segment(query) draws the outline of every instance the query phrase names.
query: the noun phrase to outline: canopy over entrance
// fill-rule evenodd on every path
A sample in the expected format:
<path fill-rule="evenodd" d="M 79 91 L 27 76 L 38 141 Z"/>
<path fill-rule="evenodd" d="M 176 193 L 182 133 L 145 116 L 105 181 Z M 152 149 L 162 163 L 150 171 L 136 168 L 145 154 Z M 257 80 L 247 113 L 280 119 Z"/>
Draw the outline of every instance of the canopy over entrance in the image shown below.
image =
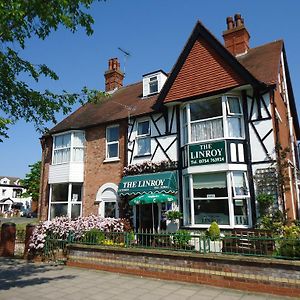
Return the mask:
<path fill-rule="evenodd" d="M 146 204 L 161 203 L 170 202 L 174 202 L 176 201 L 176 197 L 171 195 L 163 194 L 144 194 L 139 196 L 138 196 L 133 199 L 129 202 L 129 205 L 134 206 L 132 205 Z"/>
<path fill-rule="evenodd" d="M 177 188 L 176 171 L 168 171 L 166 172 L 162 172 L 146 174 L 127 176 L 123 177 L 119 185 L 118 192 L 119 195 L 139 195 L 143 194 L 166 193 L 173 193 L 173 194 L 177 193 Z M 151 203 L 158 203 L 156 202 L 148 202 Z"/>

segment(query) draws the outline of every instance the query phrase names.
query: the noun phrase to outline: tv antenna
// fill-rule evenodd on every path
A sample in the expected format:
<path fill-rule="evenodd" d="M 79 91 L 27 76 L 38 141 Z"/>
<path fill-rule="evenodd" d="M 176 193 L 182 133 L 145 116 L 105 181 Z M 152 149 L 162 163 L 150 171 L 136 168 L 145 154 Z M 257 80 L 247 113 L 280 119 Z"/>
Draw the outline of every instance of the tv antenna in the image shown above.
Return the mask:
<path fill-rule="evenodd" d="M 130 52 L 125 50 L 120 47 L 118 47 L 118 50 L 122 52 L 124 56 L 124 72 L 123 70 L 124 74 L 124 78 L 126 73 L 125 70 L 127 58 L 129 58 L 131 56 Z"/>

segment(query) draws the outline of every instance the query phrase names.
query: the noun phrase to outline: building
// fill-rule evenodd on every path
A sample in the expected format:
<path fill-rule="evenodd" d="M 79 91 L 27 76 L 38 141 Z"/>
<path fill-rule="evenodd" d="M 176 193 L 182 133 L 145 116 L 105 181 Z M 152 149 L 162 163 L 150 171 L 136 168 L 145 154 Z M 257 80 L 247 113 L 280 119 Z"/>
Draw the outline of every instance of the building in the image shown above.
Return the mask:
<path fill-rule="evenodd" d="M 0 213 L 2 214 L 6 212 L 11 212 L 12 210 L 27 211 L 31 210 L 31 198 L 29 197 L 24 198 L 20 196 L 26 191 L 20 183 L 20 178 L 16 177 L 0 176 Z"/>
<path fill-rule="evenodd" d="M 109 60 L 108 69 L 105 73 L 105 89 L 111 96 L 97 104 L 87 103 L 56 126 L 42 138 L 43 160 L 40 207 L 39 212 L 42 219 L 63 215 L 74 217 L 81 215 L 98 214 L 102 216 L 130 216 L 136 227 L 160 227 L 163 211 L 172 208 L 183 212 L 184 217 L 181 225 L 187 228 L 207 228 L 214 219 L 223 228 L 250 228 L 255 224 L 257 216 L 257 196 L 261 193 L 274 193 L 275 205 L 282 211 L 286 210 L 290 219 L 299 218 L 299 193 L 297 184 L 298 164 L 297 142 L 300 136 L 298 119 L 283 40 L 276 41 L 250 49 L 250 36 L 240 15 L 226 19 L 227 27 L 223 33 L 224 45 L 217 40 L 201 23 L 197 22 L 184 48 L 170 73 L 159 70 L 143 75 L 141 82 L 123 87 L 124 75 L 116 58 Z M 140 194 L 154 195 L 162 193 L 176 195 L 176 203 L 149 197 L 145 204 L 130 201 Z"/>

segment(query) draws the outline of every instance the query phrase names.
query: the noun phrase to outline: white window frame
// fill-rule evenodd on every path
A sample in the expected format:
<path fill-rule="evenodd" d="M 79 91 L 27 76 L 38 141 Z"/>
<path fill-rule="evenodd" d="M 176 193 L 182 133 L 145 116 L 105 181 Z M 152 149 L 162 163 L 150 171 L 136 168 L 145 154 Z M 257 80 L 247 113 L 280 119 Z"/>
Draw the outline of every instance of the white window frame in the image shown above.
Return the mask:
<path fill-rule="evenodd" d="M 226 175 L 227 192 L 228 196 L 226 197 L 219 197 L 211 198 L 211 201 L 221 199 L 227 199 L 228 203 L 229 221 L 229 225 L 223 225 L 219 224 L 219 227 L 224 229 L 241 228 L 251 228 L 252 224 L 251 215 L 251 207 L 249 191 L 249 185 L 248 180 L 246 180 L 246 184 L 248 189 L 248 195 L 239 195 L 235 196 L 231 190 L 234 190 L 233 179 L 232 181 L 233 176 L 232 171 L 223 171 L 220 173 L 225 173 Z M 184 218 L 184 225 L 188 227 L 195 228 L 208 228 L 211 224 L 195 224 L 195 220 L 194 201 L 208 199 L 206 198 L 194 197 L 193 184 L 193 177 L 194 173 L 192 174 L 187 174 L 183 175 L 182 179 L 184 183 L 185 177 L 188 176 L 189 186 L 189 198 L 185 196 L 187 195 L 185 188 L 186 185 L 183 183 L 184 189 L 183 210 Z M 235 223 L 234 204 L 234 200 L 242 200 L 242 199 L 247 201 L 247 209 L 248 225 L 236 225 Z M 191 214 L 190 218 L 191 222 L 188 224 L 186 217 L 187 217 L 186 208 L 187 203 L 191 204 L 189 209 Z M 241 170 L 247 178 L 247 176 L 246 172 Z M 198 174 L 205 174 L 203 173 L 195 173 Z"/>
<path fill-rule="evenodd" d="M 96 202 L 100 203 L 99 204 L 99 208 L 98 212 L 99 216 L 104 217 L 105 215 L 105 203 L 112 202 L 112 203 L 116 203 L 116 210 L 115 217 L 118 218 L 119 218 L 119 209 L 118 200 L 119 200 L 117 192 L 118 191 L 118 187 L 116 184 L 112 183 L 105 183 L 107 184 L 103 184 L 99 189 L 96 196 Z M 111 200 L 113 199 L 109 199 L 102 197 L 103 193 L 108 189 L 111 189 L 115 191 L 116 195 L 116 200 L 114 201 Z"/>
<path fill-rule="evenodd" d="M 138 121 L 137 124 L 136 138 L 137 140 L 137 156 L 144 156 L 151 155 L 151 123 L 150 119 L 145 119 Z M 139 140 L 146 139 L 147 137 L 150 141 L 150 151 L 145 153 L 139 153 Z M 149 126 L 148 127 L 148 133 L 144 134 L 139 134 L 139 124 L 143 123 L 147 122 L 148 122 Z"/>
<path fill-rule="evenodd" d="M 159 85 L 158 80 L 158 76 L 153 76 L 149 78 L 149 95 L 152 94 L 158 93 L 159 88 L 158 83 Z M 152 83 L 156 83 L 157 86 L 157 90 L 156 91 L 152 91 L 151 93 L 151 84 L 154 84 Z"/>
<path fill-rule="evenodd" d="M 242 106 L 241 99 L 240 95 L 236 94 L 225 94 L 227 95 L 210 97 L 203 99 L 199 99 L 184 105 L 181 110 L 181 124 L 183 124 L 183 118 L 184 120 L 183 114 L 186 113 L 187 127 L 187 133 L 188 131 L 187 140 L 187 144 L 196 144 L 202 142 L 216 141 L 218 140 L 231 139 L 240 140 L 245 139 L 245 133 L 243 123 L 244 125 L 244 118 Z M 195 103 L 201 101 L 207 101 L 216 98 L 222 98 L 222 115 L 215 117 L 204 119 L 191 121 L 191 117 L 190 106 L 191 103 Z M 191 126 L 193 123 L 197 123 L 202 122 L 213 120 L 217 120 L 218 119 L 222 119 L 223 132 L 223 136 L 221 137 L 210 139 L 192 141 L 192 137 Z M 229 118 L 239 118 L 241 127 L 241 137 L 235 137 L 229 136 L 228 121 Z M 241 113 L 231 113 L 229 107 L 228 98 L 233 97 L 238 98 Z M 183 138 L 183 134 L 184 126 L 182 126 L 182 130 L 181 134 L 182 140 L 181 145 L 184 146 Z M 183 111 L 186 107 L 185 112 Z"/>
<path fill-rule="evenodd" d="M 50 184 L 49 199 L 48 218 L 48 220 L 51 220 L 51 206 L 57 204 L 67 204 L 67 217 L 71 218 L 72 208 L 72 204 L 80 205 L 80 216 L 82 216 L 83 202 L 83 184 L 81 183 L 66 183 L 60 183 L 62 184 L 67 184 L 68 186 L 68 194 L 67 201 L 58 201 L 52 202 L 52 193 L 53 185 L 57 185 L 55 184 Z M 74 201 L 72 198 L 72 186 L 77 184 L 81 184 L 81 201 Z"/>
<path fill-rule="evenodd" d="M 76 148 L 80 149 L 84 149 L 85 147 L 85 131 L 79 130 L 75 130 L 73 131 L 69 131 L 53 135 L 52 152 L 52 165 L 55 165 L 68 164 L 71 162 L 77 162 L 82 163 L 84 160 L 84 155 L 82 161 L 74 161 L 73 154 L 73 150 Z M 68 161 L 64 162 L 54 162 L 54 152 L 58 150 L 63 150 L 66 149 L 70 149 L 70 156 Z M 63 135 L 67 135 L 69 134 L 70 136 L 70 147 L 63 147 L 55 148 L 55 138 Z M 74 134 L 76 133 L 83 133 L 84 137 L 84 142 L 83 146 L 75 146 L 74 143 Z"/>
<path fill-rule="evenodd" d="M 106 129 L 106 157 L 105 161 L 119 160 L 119 145 L 120 133 L 120 129 L 119 125 L 111 125 L 113 126 L 108 126 Z M 117 126 L 119 130 L 118 135 L 118 139 L 116 141 L 108 142 L 107 138 L 108 136 L 108 130 L 113 129 L 111 128 L 116 128 Z M 110 145 L 114 145 L 112 144 L 117 144 L 117 156 L 111 157 L 109 157 L 109 152 L 108 150 Z"/>

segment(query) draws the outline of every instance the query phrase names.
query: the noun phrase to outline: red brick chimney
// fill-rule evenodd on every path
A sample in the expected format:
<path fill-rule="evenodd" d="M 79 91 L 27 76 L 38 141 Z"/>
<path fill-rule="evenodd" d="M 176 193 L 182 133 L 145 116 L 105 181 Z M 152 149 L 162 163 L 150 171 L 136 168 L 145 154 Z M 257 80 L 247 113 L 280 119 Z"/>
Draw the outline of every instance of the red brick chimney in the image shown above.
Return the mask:
<path fill-rule="evenodd" d="M 110 58 L 108 62 L 108 69 L 105 73 L 104 75 L 105 79 L 105 91 L 108 92 L 112 91 L 119 88 L 123 86 L 124 73 L 120 70 L 120 64 L 118 60 L 118 58 Z"/>
<path fill-rule="evenodd" d="M 244 25 L 244 20 L 241 16 L 240 14 L 235 14 L 234 19 L 234 21 L 232 17 L 227 17 L 226 21 L 227 25 L 227 30 L 223 32 L 223 36 L 225 44 L 225 47 L 235 56 L 246 53 L 250 47 L 249 46 L 250 35 Z"/>

